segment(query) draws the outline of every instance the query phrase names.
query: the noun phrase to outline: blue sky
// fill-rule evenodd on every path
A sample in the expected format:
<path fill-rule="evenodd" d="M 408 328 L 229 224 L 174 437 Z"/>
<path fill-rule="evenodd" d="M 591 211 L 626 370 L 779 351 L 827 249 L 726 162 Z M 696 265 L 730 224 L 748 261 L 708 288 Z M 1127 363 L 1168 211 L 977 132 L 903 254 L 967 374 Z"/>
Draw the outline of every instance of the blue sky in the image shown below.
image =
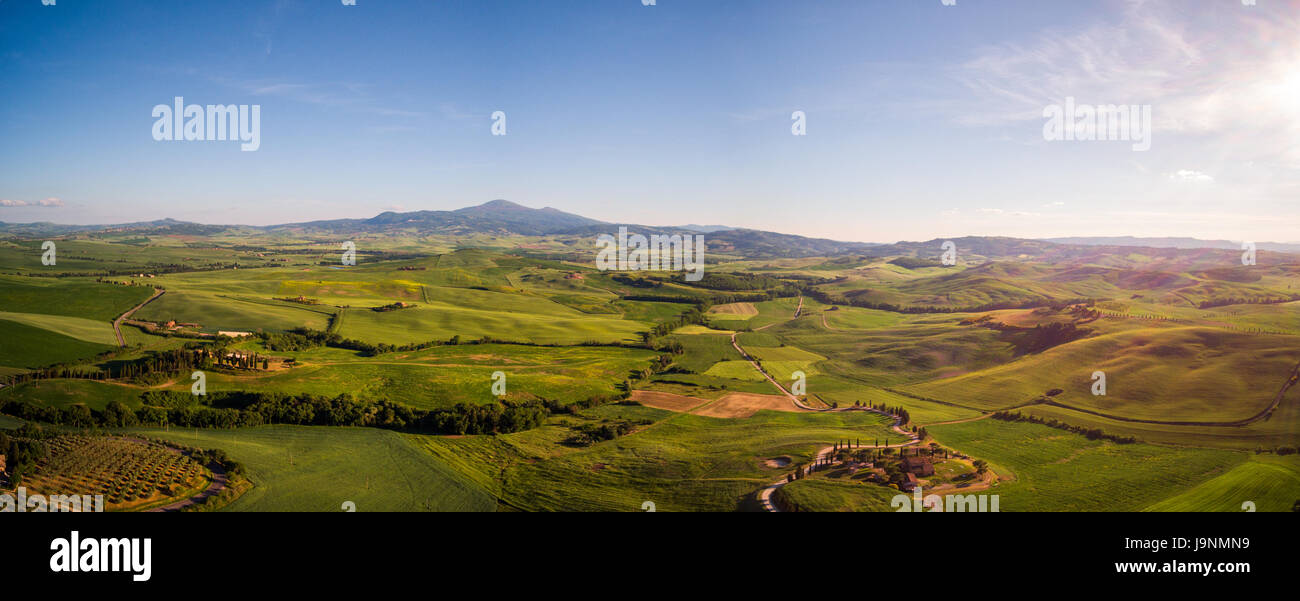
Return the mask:
<path fill-rule="evenodd" d="M 455 1 L 316 1 L 156 2 L 0 0 L 0 222 L 110 223 L 167 217 L 211 223 L 265 224 L 342 217 L 368 217 L 384 210 L 454 209 L 501 197 L 534 207 L 550 206 L 598 219 L 653 224 L 716 223 L 848 240 L 882 241 L 958 236 L 1179 235 L 1238 240 L 1300 241 L 1300 1 L 1260 0 L 1254 5 L 1143 1 L 1056 2 L 997 0 L 820 1 L 656 0 Z M 242 153 L 237 142 L 158 142 L 151 137 L 151 109 L 179 95 L 188 103 L 261 105 L 261 149 Z M 1152 150 L 1134 153 L 1126 141 L 1044 141 L 1042 110 L 1068 96 L 1081 103 L 1153 105 Z M 807 114 L 807 136 L 791 136 L 791 112 Z M 506 112 L 507 136 L 491 136 L 492 112 Z"/>

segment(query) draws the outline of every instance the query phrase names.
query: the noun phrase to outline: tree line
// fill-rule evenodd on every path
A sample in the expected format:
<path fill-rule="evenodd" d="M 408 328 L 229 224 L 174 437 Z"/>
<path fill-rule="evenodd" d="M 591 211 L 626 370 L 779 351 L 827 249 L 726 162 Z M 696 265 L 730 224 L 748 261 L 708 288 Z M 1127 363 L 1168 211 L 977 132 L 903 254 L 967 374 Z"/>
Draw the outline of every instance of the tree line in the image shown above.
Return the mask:
<path fill-rule="evenodd" d="M 14 400 L 0 401 L 0 412 L 30 421 L 84 428 L 101 427 L 166 426 L 225 429 L 273 424 L 373 427 L 443 434 L 503 434 L 531 429 L 541 425 L 551 413 L 551 407 L 559 407 L 558 402 L 541 400 L 515 401 L 503 399 L 480 405 L 461 403 L 449 408 L 425 410 L 386 400 L 370 401 L 358 400 L 346 393 L 333 398 L 319 395 L 245 391 L 209 393 L 198 402 L 189 393 L 173 391 L 149 391 L 141 395 L 146 405 L 134 410 L 119 401 L 110 401 L 102 411 L 92 410 L 81 404 L 60 408 Z"/>
<path fill-rule="evenodd" d="M 1054 418 L 1042 418 L 1017 412 L 998 411 L 990 415 L 991 418 L 1011 422 L 1026 422 L 1038 424 L 1086 436 L 1090 440 L 1108 440 L 1120 444 L 1131 444 L 1139 441 L 1135 436 L 1120 436 L 1109 434 L 1098 428 L 1089 428 L 1069 424 L 1061 422 Z"/>

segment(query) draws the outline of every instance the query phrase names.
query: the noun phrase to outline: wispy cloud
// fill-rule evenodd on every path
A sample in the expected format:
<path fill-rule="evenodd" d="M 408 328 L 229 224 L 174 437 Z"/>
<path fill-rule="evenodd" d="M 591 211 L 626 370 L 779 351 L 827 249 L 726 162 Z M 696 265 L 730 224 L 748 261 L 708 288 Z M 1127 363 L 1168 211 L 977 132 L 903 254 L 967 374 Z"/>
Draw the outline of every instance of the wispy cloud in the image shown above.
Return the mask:
<path fill-rule="evenodd" d="M 1182 5 L 1166 0 L 1133 0 L 1123 3 L 1118 19 L 1074 29 L 1061 28 L 1042 32 L 1031 39 L 986 47 L 954 69 L 952 75 L 968 94 L 946 105 L 952 121 L 969 126 L 994 126 L 1042 120 L 1042 108 L 1071 96 L 1085 104 L 1152 104 L 1155 132 L 1206 136 L 1217 151 L 1230 148 L 1255 158 L 1281 158 L 1292 166 L 1300 166 L 1300 146 L 1293 142 L 1300 134 L 1300 65 L 1300 17 L 1280 3 L 1271 10 L 1262 4 L 1250 8 L 1234 2 L 1203 6 L 1190 15 Z"/>
<path fill-rule="evenodd" d="M 357 82 L 324 82 L 308 83 L 270 79 L 239 80 L 225 79 L 215 79 L 218 83 L 238 89 L 252 96 L 280 98 L 296 102 L 371 114 L 382 117 L 395 117 L 405 119 L 424 119 L 431 116 L 429 112 L 390 107 L 384 104 L 374 92 L 374 85 Z"/>
<path fill-rule="evenodd" d="M 0 199 L 0 206 L 7 207 L 62 207 L 66 204 L 60 199 L 53 196 L 48 198 L 31 202 L 23 200 Z"/>
<path fill-rule="evenodd" d="M 1034 217 L 1039 216 L 1039 213 L 1033 212 L 1016 210 L 1012 211 L 996 208 L 980 208 L 975 211 L 980 214 L 996 216 L 1025 217 Z"/>
<path fill-rule="evenodd" d="M 1211 176 L 1199 171 L 1185 169 L 1181 169 L 1169 174 L 1169 178 L 1176 181 L 1181 181 L 1205 183 L 1212 183 L 1215 179 Z"/>

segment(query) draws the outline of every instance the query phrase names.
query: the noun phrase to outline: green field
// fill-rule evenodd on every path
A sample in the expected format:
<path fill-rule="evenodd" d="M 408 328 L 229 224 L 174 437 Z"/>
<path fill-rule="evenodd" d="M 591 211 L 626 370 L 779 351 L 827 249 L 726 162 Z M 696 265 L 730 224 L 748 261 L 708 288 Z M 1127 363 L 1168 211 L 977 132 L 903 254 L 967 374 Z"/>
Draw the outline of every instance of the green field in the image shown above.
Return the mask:
<path fill-rule="evenodd" d="M 172 430 L 142 429 L 135 432 L 189 446 L 223 449 L 244 464 L 254 487 L 225 509 L 229 511 L 341 511 L 343 502 L 352 501 L 358 512 L 397 511 L 494 511 L 496 503 L 488 492 L 411 443 L 399 433 L 369 428 L 271 426 L 236 430 Z"/>
<path fill-rule="evenodd" d="M 889 503 L 900 491 L 879 485 L 856 482 L 848 482 L 819 479 L 802 479 L 785 485 L 775 494 L 781 496 L 804 511 L 865 512 L 877 512 L 896 511 Z"/>
<path fill-rule="evenodd" d="M 1183 493 L 1231 470 L 1249 459 L 1245 452 L 1157 446 L 1142 443 L 1122 445 L 1104 441 L 1092 441 L 1082 436 L 1035 424 L 987 420 L 929 427 L 931 434 L 941 443 L 988 461 L 998 474 L 1014 478 L 984 492 L 999 494 L 1001 511 L 1135 511 Z"/>
<path fill-rule="evenodd" d="M 1268 455 L 1258 455 L 1222 474 L 1187 491 L 1149 506 L 1146 511 L 1193 512 L 1243 512 L 1243 504 L 1248 501 L 1254 503 L 1256 511 L 1293 511 L 1296 502 L 1300 502 L 1297 492 L 1300 488 L 1300 460 L 1294 455 L 1283 457 Z"/>
<path fill-rule="evenodd" d="M 655 503 L 657 511 L 727 511 L 756 509 L 755 492 L 789 470 L 765 466 L 764 461 L 775 456 L 805 461 L 830 440 L 858 438 L 885 438 L 889 433 L 885 418 L 870 413 L 812 414 L 762 412 L 746 419 L 720 419 L 635 407 L 602 407 L 595 415 L 628 415 L 661 421 L 643 431 L 585 449 L 557 449 L 547 442 L 558 436 L 551 428 L 505 436 L 452 439 L 428 436 L 423 439 L 430 452 L 441 458 L 455 458 L 472 465 L 505 466 L 499 477 L 502 503 L 513 509 L 536 511 L 639 511 L 646 500 Z"/>
<path fill-rule="evenodd" d="M 704 372 L 705 375 L 720 378 L 724 378 L 737 380 L 758 381 L 765 381 L 764 377 L 753 366 L 749 361 L 740 360 L 738 361 L 725 361 L 717 363 Z"/>
<path fill-rule="evenodd" d="M 133 319 L 160 322 L 172 320 L 182 323 L 199 323 L 204 332 L 231 331 L 281 331 L 299 327 L 324 330 L 328 322 L 328 315 L 304 308 L 244 301 L 221 295 L 169 291 L 134 314 Z"/>
<path fill-rule="evenodd" d="M 30 382 L 0 392 L 0 400 L 9 399 L 62 408 L 78 404 L 85 405 L 93 410 L 102 411 L 110 402 L 119 401 L 132 408 L 138 408 L 142 405 L 140 397 L 141 388 L 118 383 L 76 379 L 54 379 Z"/>
<path fill-rule="evenodd" d="M 208 391 L 239 390 L 257 390 L 336 397 L 342 390 L 369 400 L 386 399 L 425 409 L 448 407 L 460 402 L 483 403 L 491 401 L 492 374 L 497 371 L 505 372 L 507 396 L 518 398 L 545 398 L 569 402 L 607 394 L 633 370 L 643 368 L 654 355 L 649 351 L 638 349 L 587 347 L 552 348 L 489 344 L 446 346 L 416 352 L 392 353 L 372 358 L 359 357 L 349 351 L 333 350 L 294 354 L 301 358 L 301 367 L 264 374 L 229 374 L 214 372 L 207 376 Z M 183 379 L 170 388 L 180 391 L 189 390 L 190 382 Z"/>
<path fill-rule="evenodd" d="M 613 274 L 591 269 L 588 238 L 501 233 L 357 232 L 358 266 L 341 266 L 338 240 L 326 232 L 242 229 L 207 235 L 114 234 L 60 242 L 59 266 L 36 278 L 39 241 L 0 238 L 0 354 L 0 377 L 60 362 L 95 371 L 191 344 L 271 357 L 269 370 L 209 369 L 207 392 L 265 392 L 392 401 L 427 410 L 491 402 L 494 372 L 506 374 L 506 399 L 557 401 L 540 428 L 493 435 L 442 436 L 417 431 L 282 425 L 233 430 L 138 430 L 194 446 L 223 449 L 247 466 L 254 488 L 227 509 L 237 511 L 337 511 L 348 500 L 360 510 L 640 511 L 647 500 L 659 511 L 757 511 L 756 492 L 785 475 L 799 462 L 840 439 L 900 441 L 888 418 L 870 412 L 759 412 L 749 417 L 719 418 L 665 411 L 619 400 L 627 390 L 666 392 L 712 401 L 734 392 L 778 394 L 749 358 L 784 386 L 800 371 L 806 378 L 808 404 L 822 409 L 867 404 L 902 408 L 941 445 L 991 464 L 1002 511 L 1237 511 L 1249 500 L 1261 511 L 1287 511 L 1300 495 L 1300 459 L 1283 453 L 1300 444 L 1300 386 L 1292 386 L 1266 418 L 1238 425 L 1270 405 L 1300 360 L 1300 301 L 1283 302 L 1300 289 L 1300 265 L 1272 264 L 1253 270 L 1217 265 L 1212 253 L 1062 250 L 1050 257 L 1034 255 L 1009 238 L 963 243 L 961 265 L 939 268 L 928 254 L 750 257 L 739 251 L 710 258 L 710 278 L 695 286 L 663 272 Z M 189 391 L 187 373 L 136 380 L 46 379 L 0 389 L 0 398 L 60 408 L 81 404 L 99 413 L 113 400 L 138 409 L 145 390 Z M 894 489 L 814 476 L 785 486 L 780 493 L 805 510 L 888 511 Z M 223 340 L 161 336 L 123 325 L 126 348 L 97 359 L 117 346 L 111 321 L 149 296 L 156 285 L 166 292 L 132 316 L 140 321 L 193 323 L 200 332 L 326 330 L 344 340 L 285 336 Z M 993 419 L 999 409 L 1139 441 L 1130 445 L 1031 423 Z M 1091 395 L 1092 372 L 1106 372 L 1107 395 Z M 971 468 L 960 462 L 941 467 L 941 478 Z M 395 346 L 448 341 L 422 350 L 392 351 Z M 186 266 L 171 273 L 151 273 L 158 265 Z"/>
<path fill-rule="evenodd" d="M 0 310 L 7 312 L 61 315 L 110 322 L 123 313 L 151 296 L 154 291 L 147 287 L 104 284 L 91 281 L 47 278 L 21 278 L 9 276 L 0 276 Z"/>
<path fill-rule="evenodd" d="M 832 329 L 841 330 L 864 330 L 895 326 L 903 321 L 903 316 L 897 313 L 853 307 L 840 307 L 833 311 L 826 311 L 822 313 L 828 326 Z"/>
<path fill-rule="evenodd" d="M 1054 387 L 1066 391 L 1055 400 L 1068 405 L 1133 418 L 1170 421 L 1232 421 L 1251 417 L 1268 405 L 1300 359 L 1300 337 L 1281 336 L 1259 337 L 1198 327 L 1172 327 L 1143 329 L 1093 337 L 1060 346 L 989 369 L 907 387 L 911 392 L 982 409 L 998 409 L 1022 405 Z M 1103 397 L 1091 394 L 1094 370 L 1106 373 L 1107 390 Z M 1217 391 L 1212 396 L 1202 393 L 1207 390 Z"/>
<path fill-rule="evenodd" d="M 110 322 L 93 320 L 77 317 L 31 313 L 17 313 L 0 311 L 0 320 L 16 322 L 45 330 L 80 340 L 108 346 L 117 346 L 117 340 Z"/>
<path fill-rule="evenodd" d="M 684 354 L 675 358 L 675 363 L 684 369 L 697 373 L 704 373 L 715 364 L 722 361 L 738 361 L 744 359 L 733 347 L 729 336 L 717 334 L 694 334 L 690 335 L 677 335 L 672 338 L 681 344 L 685 350 Z"/>
<path fill-rule="evenodd" d="M 91 358 L 103 352 L 113 350 L 111 346 L 77 339 L 48 330 L 17 322 L 0 319 L 0 338 L 5 342 L 0 347 L 0 365 L 12 367 L 37 368 L 59 363 L 69 363 Z"/>

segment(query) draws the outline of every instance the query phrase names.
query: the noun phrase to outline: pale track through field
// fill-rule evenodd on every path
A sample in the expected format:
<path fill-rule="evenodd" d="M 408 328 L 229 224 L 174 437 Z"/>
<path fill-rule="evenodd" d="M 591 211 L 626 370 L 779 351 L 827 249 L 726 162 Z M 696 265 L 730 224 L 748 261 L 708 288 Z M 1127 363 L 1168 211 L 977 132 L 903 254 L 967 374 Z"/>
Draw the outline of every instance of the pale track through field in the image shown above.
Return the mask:
<path fill-rule="evenodd" d="M 758 492 L 758 500 L 766 512 L 781 512 L 771 500 L 772 493 L 789 482 L 784 478 L 770 484 Z M 820 450 L 816 455 L 812 464 L 802 468 L 804 475 L 810 475 L 813 471 L 813 467 L 823 461 L 835 449 L 835 445 L 831 445 Z M 912 439 L 908 442 L 895 444 L 888 444 L 876 447 L 859 447 L 876 449 L 883 448 L 899 448 L 918 444 L 919 440 Z"/>
<path fill-rule="evenodd" d="M 797 408 L 808 411 L 820 411 L 823 409 L 817 409 L 803 403 L 797 396 L 792 394 L 767 373 L 738 343 L 736 339 L 738 332 L 732 332 L 730 339 L 733 346 L 738 353 L 753 366 L 755 370 L 759 373 L 793 403 Z M 792 319 L 797 319 L 801 311 L 803 302 L 803 297 L 799 296 L 799 304 Z M 756 331 L 761 330 L 776 324 L 769 324 L 753 330 Z"/>
<path fill-rule="evenodd" d="M 1041 404 L 1123 422 L 1159 425 L 1186 426 L 1235 427 L 1250 425 L 1266 418 L 1280 405 L 1288 390 L 1300 380 L 1300 363 L 1298 363 L 1282 387 L 1267 406 L 1253 416 L 1241 420 L 1205 422 L 1185 421 L 1152 420 L 1132 418 L 1071 406 L 1055 401 L 1048 401 Z M 935 402 L 956 407 L 980 411 L 982 415 L 970 418 L 925 424 L 923 426 L 955 424 L 981 420 L 990 417 L 995 411 L 979 409 L 951 402 L 916 398 L 924 401 Z M 1165 321 L 1240 331 L 1247 331 L 1222 322 L 1180 319 L 1170 319 Z M 1123 314 L 1103 312 L 1102 318 L 1162 321 L 1157 319 Z M 997 411 L 1013 411 L 1033 406 L 1040 403 L 1030 403 L 1022 405 L 995 410 Z M 842 331 L 829 326 L 824 311 L 821 315 L 823 327 L 830 331 Z M 1282 335 L 1290 335 L 1286 332 L 1262 330 L 1256 333 Z"/>
<path fill-rule="evenodd" d="M 1279 406 L 1289 389 L 1300 381 L 1300 363 L 1298 363 L 1268 406 L 1253 416 L 1232 422 L 1180 422 L 1129 418 L 1073 407 L 1050 400 L 1043 404 L 1126 422 L 1165 425 L 1209 426 L 1244 426 L 1264 419 Z M 765 511 L 772 512 L 780 511 L 771 500 L 772 493 L 789 482 L 783 479 L 766 487 L 759 492 L 758 498 Z M 981 415 L 969 418 L 924 424 L 919 427 L 965 423 L 991 418 L 993 412 L 981 411 Z M 777 383 L 751 359 L 751 364 L 799 407 L 811 410 L 817 410 L 806 406 Z M 819 451 L 812 465 L 803 468 L 804 474 L 811 474 L 814 466 L 822 461 L 836 448 L 832 445 Z M 987 476 L 982 484 L 964 488 L 963 492 L 986 489 L 991 485 Z M 830 331 L 838 331 L 827 324 L 825 312 L 821 312 L 822 327 Z M 916 444 L 919 440 L 913 440 L 907 443 L 888 445 L 884 448 L 900 447 Z M 734 333 L 732 339 L 733 345 L 748 360 L 748 355 L 737 345 Z M 1227 324 L 1213 323 L 1207 325 L 1229 329 L 1237 329 Z M 1106 317 L 1134 319 L 1126 315 L 1102 315 Z M 1031 406 L 1035 403 L 1003 410 L 1008 411 Z M 894 429 L 905 434 L 895 421 Z M 796 319 L 799 313 L 796 309 Z"/>
<path fill-rule="evenodd" d="M 1267 418 L 1280 404 L 1291 387 L 1300 381 L 1300 363 L 1298 363 L 1267 407 L 1252 416 L 1241 420 L 1217 422 L 1213 421 L 1209 422 L 1152 420 L 1124 417 L 1071 406 L 1054 401 L 1049 401 L 1043 404 L 1123 422 L 1161 425 L 1235 427 L 1246 426 Z"/>
<path fill-rule="evenodd" d="M 801 400 L 779 384 L 756 363 L 738 344 L 735 332 L 730 338 L 734 348 L 761 374 L 799 408 L 808 411 L 824 412 L 829 411 L 868 411 L 895 418 L 891 429 L 910 440 L 906 442 L 870 448 L 900 448 L 919 444 L 919 437 L 901 428 L 900 418 L 884 412 L 869 408 L 817 409 L 804 404 Z M 772 494 L 787 482 L 784 478 L 767 486 L 759 492 L 758 499 L 766 512 L 780 512 L 771 499 Z M 812 465 L 803 468 L 805 474 L 812 474 L 813 466 L 824 460 L 836 447 L 832 445 L 822 449 L 818 452 Z M 988 418 L 992 413 L 986 413 L 976 417 L 944 423 L 958 423 Z M 981 490 L 988 487 L 990 483 L 986 482 L 984 484 L 968 487 L 962 490 Z M 801 296 L 793 318 L 798 318 L 801 313 L 803 300 Z M 825 320 L 824 311 L 821 316 L 824 328 L 830 329 Z M 754 329 L 757 331 L 775 324 Z"/>
<path fill-rule="evenodd" d="M 730 338 L 733 346 L 759 373 L 785 396 L 792 401 L 795 406 L 806 411 L 824 412 L 837 411 L 865 410 L 889 416 L 887 413 L 871 409 L 853 408 L 837 409 L 819 409 L 808 406 L 782 386 L 764 370 L 757 363 L 738 343 L 736 339 L 737 334 L 733 333 Z M 772 492 L 787 483 L 784 479 L 771 484 L 760 491 L 758 497 L 760 502 L 766 511 L 771 512 L 779 511 L 771 501 Z M 910 439 L 907 443 L 887 444 L 877 448 L 897 448 L 919 444 L 919 440 L 915 435 L 905 431 L 901 428 L 898 417 L 892 416 L 895 420 L 891 427 L 901 435 Z M 832 445 L 822 449 L 817 453 L 814 465 L 824 459 L 836 447 Z M 801 295 L 793 319 L 797 319 L 802 312 L 803 299 Z M 805 473 L 811 473 L 812 469 L 811 465 L 805 468 Z M 757 331 L 775 324 L 754 329 Z"/>
<path fill-rule="evenodd" d="M 113 321 L 113 327 L 120 348 L 125 348 L 126 345 L 119 325 L 126 319 L 152 301 L 164 294 L 165 290 L 159 289 L 155 289 L 154 295 L 127 311 Z"/>

